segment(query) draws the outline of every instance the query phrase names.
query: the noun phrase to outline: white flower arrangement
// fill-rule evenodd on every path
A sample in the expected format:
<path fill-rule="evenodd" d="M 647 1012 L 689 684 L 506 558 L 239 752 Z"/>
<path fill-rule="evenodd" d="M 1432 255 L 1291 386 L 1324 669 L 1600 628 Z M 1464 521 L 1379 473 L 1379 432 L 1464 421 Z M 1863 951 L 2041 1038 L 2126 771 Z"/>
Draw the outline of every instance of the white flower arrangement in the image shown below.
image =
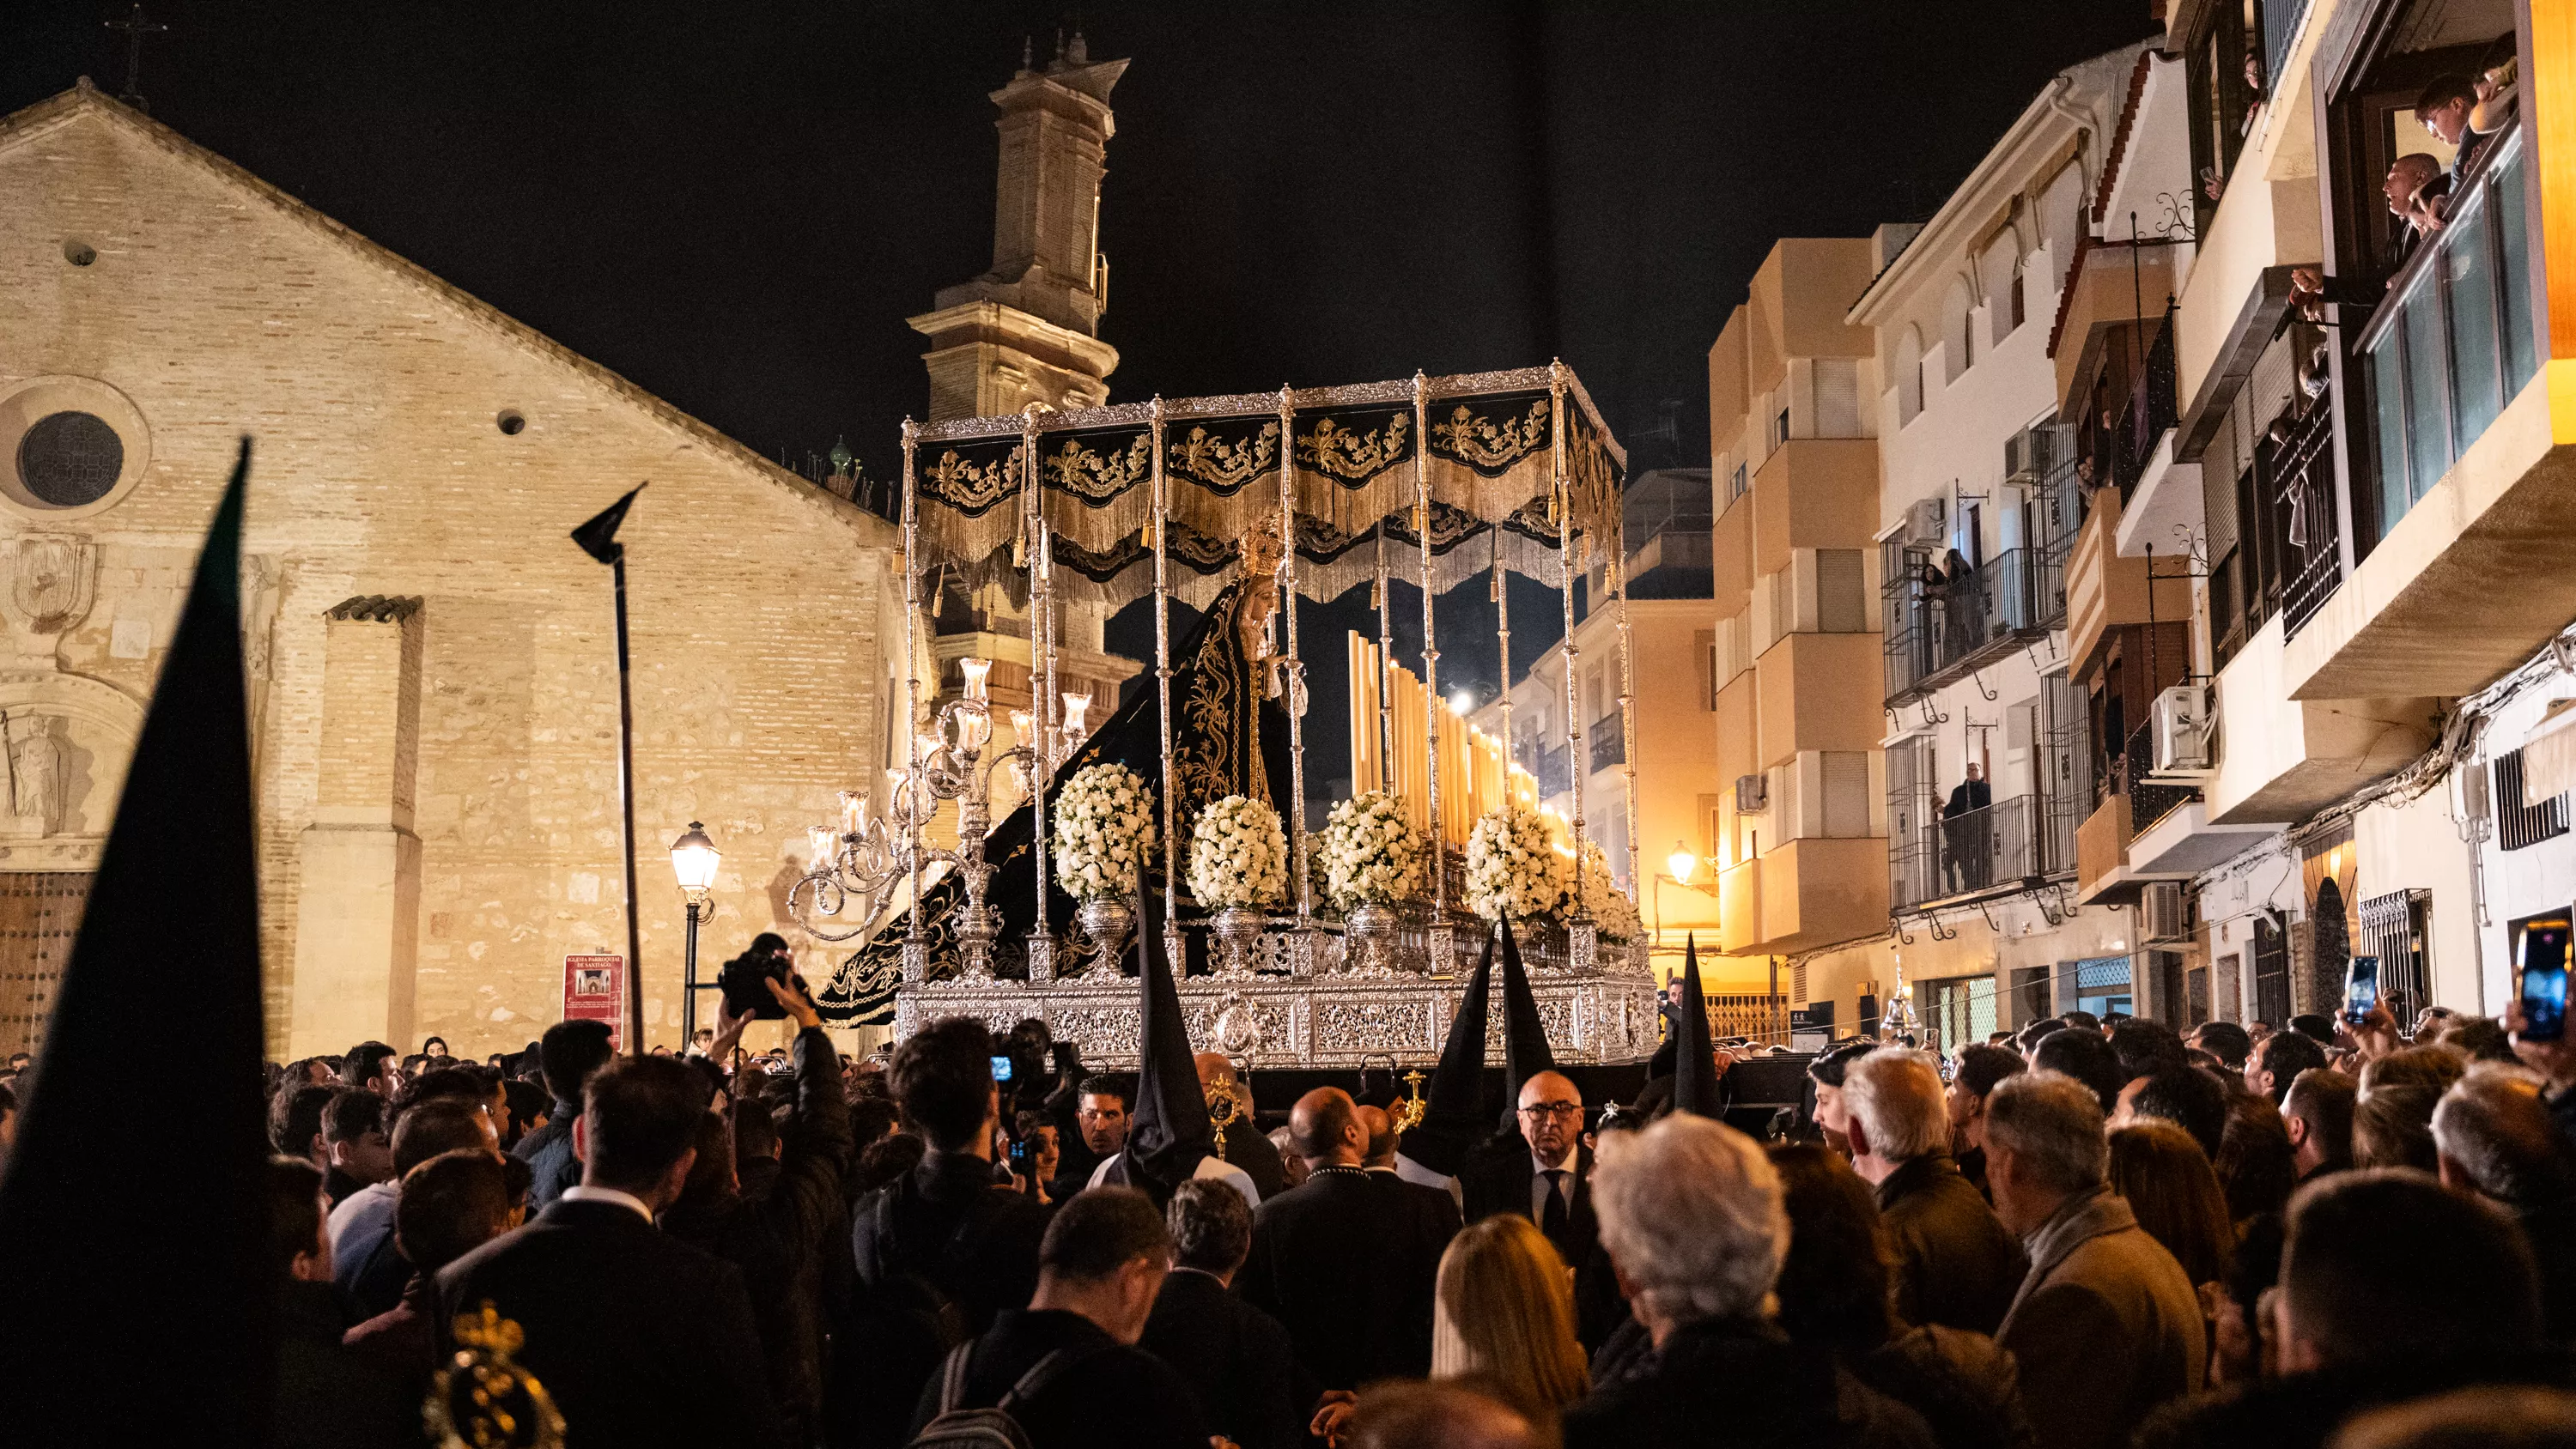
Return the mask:
<path fill-rule="evenodd" d="M 1057 794 L 1052 821 L 1055 880 L 1069 894 L 1081 900 L 1134 895 L 1142 866 L 1157 839 L 1153 792 L 1135 772 L 1116 763 L 1097 763 L 1078 771 Z"/>
<path fill-rule="evenodd" d="M 1202 907 L 1211 910 L 1274 905 L 1284 896 L 1288 882 L 1288 848 L 1279 812 L 1267 804 L 1234 794 L 1212 802 L 1200 813 L 1193 831 L 1187 879 L 1191 894 Z"/>
<path fill-rule="evenodd" d="M 1643 922 L 1635 901 L 1618 887 L 1605 854 L 1597 843 L 1586 840 L 1581 880 L 1583 901 L 1592 915 L 1600 940 L 1622 945 L 1634 940 L 1643 933 Z M 1572 910 L 1570 897 L 1566 909 Z"/>
<path fill-rule="evenodd" d="M 1509 809 L 1484 815 L 1473 827 L 1467 845 L 1465 861 L 1468 904 L 1477 915 L 1489 920 L 1505 917 L 1520 920 L 1551 916 L 1562 907 L 1572 878 L 1572 859 L 1560 853 L 1547 822 L 1538 815 Z"/>
<path fill-rule="evenodd" d="M 1320 836 L 1323 889 L 1335 906 L 1345 911 L 1358 904 L 1391 904 L 1419 898 L 1424 888 L 1427 853 L 1421 835 L 1405 815 L 1401 797 L 1385 791 L 1369 791 L 1335 805 Z"/>

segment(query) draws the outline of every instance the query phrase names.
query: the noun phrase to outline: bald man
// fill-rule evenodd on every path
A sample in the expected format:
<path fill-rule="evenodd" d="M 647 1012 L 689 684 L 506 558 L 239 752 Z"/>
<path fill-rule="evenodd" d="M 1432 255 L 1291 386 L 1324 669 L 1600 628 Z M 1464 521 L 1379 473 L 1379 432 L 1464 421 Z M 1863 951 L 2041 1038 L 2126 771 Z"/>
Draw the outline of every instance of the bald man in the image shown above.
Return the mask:
<path fill-rule="evenodd" d="M 1349 1390 L 1382 1377 L 1423 1377 L 1429 1370 L 1433 1295 L 1438 1263 L 1457 1224 L 1399 1210 L 1398 1184 L 1365 1171 L 1370 1132 L 1351 1096 L 1337 1088 L 1320 1088 L 1299 1099 L 1290 1116 L 1291 1148 L 1308 1165 L 1308 1181 L 1262 1202 L 1256 1212 L 1251 1251 L 1236 1281 L 1237 1292 L 1287 1326 L 1300 1362 L 1322 1388 Z"/>
<path fill-rule="evenodd" d="M 1275 1196 L 1287 1188 L 1286 1171 L 1280 1152 L 1260 1130 L 1250 1091 L 1243 1085 L 1231 1060 L 1219 1053 L 1198 1053 L 1193 1060 L 1203 1090 L 1213 1091 L 1220 1082 L 1235 1092 L 1238 1104 L 1236 1121 L 1224 1130 L 1224 1159 L 1247 1175 L 1258 1195 L 1254 1202 Z"/>
<path fill-rule="evenodd" d="M 1578 1328 L 1587 1347 L 1596 1347 L 1620 1315 L 1615 1280 L 1599 1241 L 1599 1227 L 1591 1201 L 1592 1156 L 1583 1149 L 1585 1114 L 1582 1092 L 1571 1079 L 1556 1071 L 1541 1071 L 1526 1079 L 1517 1098 L 1518 1149 L 1500 1147 L 1471 1161 L 1461 1175 L 1466 1220 L 1472 1222 L 1506 1212 L 1535 1222 L 1577 1275 Z"/>

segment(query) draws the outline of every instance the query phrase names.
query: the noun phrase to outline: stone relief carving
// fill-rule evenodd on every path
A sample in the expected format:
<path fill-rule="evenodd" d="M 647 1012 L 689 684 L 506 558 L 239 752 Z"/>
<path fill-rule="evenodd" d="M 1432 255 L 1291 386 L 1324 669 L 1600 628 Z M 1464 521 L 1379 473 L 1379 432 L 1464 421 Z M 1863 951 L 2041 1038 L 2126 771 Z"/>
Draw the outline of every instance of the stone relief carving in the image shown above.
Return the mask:
<path fill-rule="evenodd" d="M 5 552 L 8 587 L 0 593 L 0 612 L 10 625 L 12 649 L 22 667 L 55 668 L 58 639 L 85 619 L 94 602 L 97 570 L 97 548 L 85 535 L 27 533 L 12 539 Z"/>
<path fill-rule="evenodd" d="M 6 746 L 11 811 L 23 830 L 31 825 L 37 836 L 50 836 L 60 830 L 64 760 L 61 745 L 57 742 L 51 717 L 35 715 L 7 723 Z"/>

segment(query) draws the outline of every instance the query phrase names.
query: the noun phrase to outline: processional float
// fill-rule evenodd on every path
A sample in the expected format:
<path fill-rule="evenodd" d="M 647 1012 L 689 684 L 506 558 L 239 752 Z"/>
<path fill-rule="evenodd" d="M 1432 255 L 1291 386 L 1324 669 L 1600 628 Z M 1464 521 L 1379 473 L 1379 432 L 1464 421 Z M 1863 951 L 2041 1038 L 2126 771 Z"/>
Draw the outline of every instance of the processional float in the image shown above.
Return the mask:
<path fill-rule="evenodd" d="M 885 810 L 872 815 L 866 791 L 845 792 L 841 821 L 811 831 L 809 871 L 790 891 L 790 914 L 818 942 L 858 945 L 820 996 L 827 1017 L 891 1020 L 898 1038 L 926 1020 L 962 1013 L 1003 1028 L 1035 1016 L 1103 1067 L 1135 1061 L 1137 996 L 1117 964 L 1135 912 L 1116 892 L 1069 896 L 1049 867 L 1049 811 L 1091 764 L 1124 763 L 1149 790 L 1160 876 L 1136 862 L 1137 886 L 1163 890 L 1168 950 L 1179 963 L 1193 927 L 1210 934 L 1209 970 L 1179 983 L 1194 1045 L 1268 1065 L 1339 1066 L 1435 1054 L 1489 922 L 1462 910 L 1468 808 L 1489 802 L 1508 814 L 1534 802 L 1529 776 L 1513 771 L 1507 572 L 1541 580 L 1563 599 L 1566 810 L 1549 829 L 1568 884 L 1546 920 L 1520 923 L 1540 1012 L 1561 1061 L 1626 1061 L 1652 1050 L 1658 1026 L 1642 934 L 1587 838 L 1584 790 L 1591 741 L 1578 690 L 1576 581 L 1596 567 L 1616 631 L 1628 879 L 1638 877 L 1633 682 L 1619 517 L 1624 455 L 1570 369 L 1546 368 L 1356 385 L 969 419 L 903 427 L 904 735 Z M 1419 899 L 1319 913 L 1305 817 L 1304 684 L 1296 601 L 1328 601 L 1363 583 L 1374 585 L 1377 648 L 1353 641 L 1355 685 L 1375 720 L 1355 719 L 1354 788 L 1388 791 L 1428 841 Z M 928 712 L 923 687 L 925 587 L 932 573 L 1026 590 L 1031 709 L 1011 712 L 1015 743 L 994 753 L 989 659 L 960 660 L 959 694 Z M 1276 908 L 1205 910 L 1184 895 L 1183 836 L 1221 791 L 1265 798 L 1284 733 L 1287 899 Z M 1061 605 L 1073 598 L 1118 607 L 1152 595 L 1155 688 L 1088 735 L 1086 697 L 1060 692 Z M 1490 569 L 1499 614 L 1502 738 L 1480 763 L 1438 696 L 1437 595 Z M 1422 593 L 1423 673 L 1417 689 L 1394 662 L 1391 581 L 1408 571 Z M 1205 612 L 1188 658 L 1175 670 L 1170 610 L 1175 598 Z M 1006 771 L 1026 803 L 996 822 L 992 787 Z M 954 844 L 933 841 L 943 801 L 953 802 Z M 1626 940 L 1604 940 L 1604 918 L 1624 923 Z"/>

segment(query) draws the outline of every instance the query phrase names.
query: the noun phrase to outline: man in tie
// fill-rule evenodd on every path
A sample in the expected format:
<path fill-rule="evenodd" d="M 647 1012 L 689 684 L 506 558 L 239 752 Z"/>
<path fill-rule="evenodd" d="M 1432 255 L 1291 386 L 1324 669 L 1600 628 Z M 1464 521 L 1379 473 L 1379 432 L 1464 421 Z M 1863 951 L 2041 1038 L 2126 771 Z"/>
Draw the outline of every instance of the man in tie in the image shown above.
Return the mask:
<path fill-rule="evenodd" d="M 1585 1113 L 1581 1090 L 1567 1077 L 1553 1070 L 1535 1073 L 1524 1082 L 1517 1100 L 1517 1123 L 1522 1151 L 1501 1149 L 1468 1167 L 1461 1180 L 1465 1220 L 1472 1222 L 1507 1211 L 1529 1217 L 1575 1271 L 1579 1335 L 1587 1347 L 1596 1347 L 1621 1316 L 1615 1277 L 1601 1248 L 1589 1185 L 1594 1163 L 1582 1147 Z"/>

